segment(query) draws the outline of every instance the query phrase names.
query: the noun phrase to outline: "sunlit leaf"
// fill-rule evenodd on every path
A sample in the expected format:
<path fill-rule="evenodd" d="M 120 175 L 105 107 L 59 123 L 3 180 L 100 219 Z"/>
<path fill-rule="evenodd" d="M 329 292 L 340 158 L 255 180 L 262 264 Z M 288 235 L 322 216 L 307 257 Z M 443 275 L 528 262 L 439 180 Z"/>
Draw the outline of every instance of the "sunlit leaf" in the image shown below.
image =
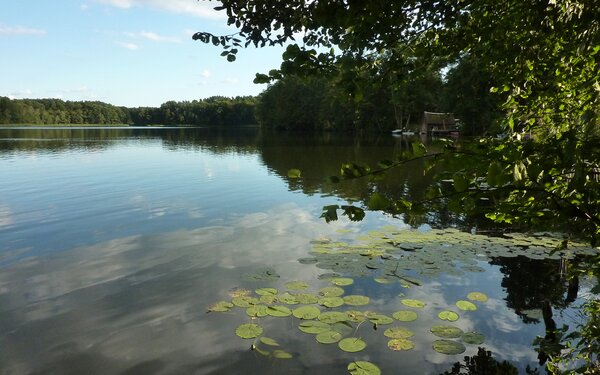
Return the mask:
<path fill-rule="evenodd" d="M 356 361 L 349 364 L 347 368 L 351 375 L 381 375 L 381 371 L 378 366 L 370 362 L 364 361 Z"/>
<path fill-rule="evenodd" d="M 345 291 L 341 288 L 337 287 L 324 287 L 319 290 L 319 294 L 325 297 L 338 297 L 343 295 Z"/>
<path fill-rule="evenodd" d="M 452 326 L 441 325 L 438 325 L 431 327 L 430 331 L 435 335 L 439 337 L 446 338 L 456 338 L 461 337 L 464 332 L 460 328 Z"/>
<path fill-rule="evenodd" d="M 329 281 L 335 285 L 340 286 L 347 286 L 353 284 L 353 279 L 344 277 L 336 277 L 338 278 L 333 278 L 329 280 Z"/>
<path fill-rule="evenodd" d="M 297 179 L 301 177 L 301 171 L 298 169 L 289 169 L 287 174 L 289 178 L 293 179 Z"/>
<path fill-rule="evenodd" d="M 314 306 L 303 306 L 293 310 L 293 314 L 296 318 L 308 320 L 317 318 L 321 313 L 320 309 L 318 307 Z"/>
<path fill-rule="evenodd" d="M 257 298 L 245 296 L 240 296 L 242 297 L 236 297 L 232 299 L 232 302 L 235 306 L 243 308 L 247 308 L 253 305 L 259 304 L 259 300 Z"/>
<path fill-rule="evenodd" d="M 344 300 L 340 297 L 324 297 L 320 299 L 319 299 L 318 303 L 323 306 L 330 308 L 333 308 L 341 306 L 344 304 Z"/>
<path fill-rule="evenodd" d="M 299 303 L 295 295 L 293 295 L 287 292 L 283 293 L 276 296 L 277 301 L 278 301 L 282 303 L 290 305 L 294 305 Z"/>
<path fill-rule="evenodd" d="M 294 295 L 294 296 L 296 300 L 299 304 L 311 304 L 318 303 L 318 298 L 316 295 L 308 293 L 299 293 Z"/>
<path fill-rule="evenodd" d="M 275 295 L 278 293 L 277 289 L 273 288 L 260 288 L 255 290 L 255 293 L 262 296 L 269 295 Z"/>
<path fill-rule="evenodd" d="M 367 320 L 367 316 L 365 312 L 353 310 L 345 311 L 348 318 L 348 321 L 359 323 L 364 321 Z"/>
<path fill-rule="evenodd" d="M 413 332 L 403 327 L 392 327 L 394 328 L 389 328 L 384 331 L 384 335 L 387 337 L 392 338 L 404 338 L 404 339 L 412 337 L 414 334 Z"/>
<path fill-rule="evenodd" d="M 473 311 L 477 310 L 477 306 L 471 302 L 463 300 L 460 300 L 456 302 L 456 306 L 460 309 L 464 311 Z"/>
<path fill-rule="evenodd" d="M 293 357 L 292 354 L 282 350 L 275 350 L 271 353 L 274 358 L 281 359 L 290 359 Z"/>
<path fill-rule="evenodd" d="M 408 310 L 400 310 L 393 313 L 393 318 L 400 321 L 407 322 L 413 321 L 417 319 L 418 318 L 418 314 L 416 312 Z"/>
<path fill-rule="evenodd" d="M 456 312 L 448 310 L 444 310 L 439 313 L 438 314 L 439 319 L 453 322 L 459 319 L 459 315 Z"/>
<path fill-rule="evenodd" d="M 378 325 L 385 325 L 390 324 L 394 322 L 394 320 L 388 316 L 381 314 L 374 314 L 366 316 L 371 323 Z"/>
<path fill-rule="evenodd" d="M 349 338 L 345 338 L 339 341 L 338 344 L 339 348 L 347 352 L 357 352 L 361 351 L 366 348 L 367 344 L 362 340 L 359 338 L 355 337 L 351 337 Z"/>
<path fill-rule="evenodd" d="M 466 349 L 462 343 L 451 340 L 437 340 L 433 342 L 432 347 L 435 351 L 444 354 L 450 355 L 454 355 L 463 353 Z"/>
<path fill-rule="evenodd" d="M 242 338 L 247 339 L 259 337 L 262 333 L 263 332 L 263 328 L 257 324 L 253 324 L 249 323 L 250 324 L 243 324 L 237 327 L 236 331 L 236 335 Z"/>
<path fill-rule="evenodd" d="M 264 317 L 268 315 L 267 312 L 267 306 L 263 305 L 254 305 L 256 306 L 251 306 L 246 309 L 246 314 L 251 317 Z"/>
<path fill-rule="evenodd" d="M 371 210 L 383 210 L 387 209 L 390 205 L 390 201 L 384 196 L 381 194 L 377 192 L 374 193 L 370 195 L 367 205 L 367 207 Z"/>
<path fill-rule="evenodd" d="M 487 295 L 483 293 L 479 292 L 470 292 L 469 294 L 468 292 L 467 298 L 473 301 L 486 302 L 488 299 Z"/>
<path fill-rule="evenodd" d="M 338 322 L 342 322 L 348 320 L 348 316 L 346 312 L 334 311 L 329 311 L 321 313 L 318 317 L 319 321 L 326 322 L 324 323 L 332 324 Z"/>
<path fill-rule="evenodd" d="M 228 311 L 235 306 L 234 305 L 234 304 L 230 302 L 226 301 L 220 301 L 215 303 L 208 308 L 208 312 L 224 312 Z"/>
<path fill-rule="evenodd" d="M 235 288 L 229 291 L 229 295 L 232 297 L 239 297 L 248 296 L 252 293 L 250 290 L 242 288 Z"/>
<path fill-rule="evenodd" d="M 297 281 L 293 281 L 291 282 L 287 282 L 285 285 L 286 288 L 292 290 L 302 290 L 308 288 L 309 284 L 305 282 Z"/>
<path fill-rule="evenodd" d="M 316 335 L 316 341 L 323 344 L 330 344 L 335 343 L 341 340 L 342 338 L 342 334 L 338 332 L 334 331 L 330 330 L 332 331 L 328 331 L 322 332 Z"/>
<path fill-rule="evenodd" d="M 395 338 L 397 339 L 392 339 L 388 341 L 388 346 L 391 350 L 398 351 L 404 351 L 413 349 L 415 346 L 414 342 L 405 338 Z"/>

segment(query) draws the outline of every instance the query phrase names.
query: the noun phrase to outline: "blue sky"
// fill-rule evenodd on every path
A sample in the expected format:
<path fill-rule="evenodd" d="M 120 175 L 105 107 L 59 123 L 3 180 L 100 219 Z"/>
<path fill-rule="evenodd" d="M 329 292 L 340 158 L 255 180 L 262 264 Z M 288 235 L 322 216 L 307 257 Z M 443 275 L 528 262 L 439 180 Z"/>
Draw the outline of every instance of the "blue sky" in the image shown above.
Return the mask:
<path fill-rule="evenodd" d="M 256 72 L 264 73 L 279 66 L 282 48 L 247 49 L 239 51 L 237 61 L 231 64 L 219 56 L 222 49 L 191 40 L 193 33 L 199 31 L 228 34 L 235 31 L 227 27 L 223 14 L 211 9 L 219 4 L 215 1 L 175 0 L 1 0 L 0 5 L 0 95 L 12 98 L 60 98 L 66 100 L 98 100 L 122 106 L 157 106 L 169 100 L 195 100 L 217 95 L 231 96 L 259 94 L 266 86 L 251 83 Z"/>

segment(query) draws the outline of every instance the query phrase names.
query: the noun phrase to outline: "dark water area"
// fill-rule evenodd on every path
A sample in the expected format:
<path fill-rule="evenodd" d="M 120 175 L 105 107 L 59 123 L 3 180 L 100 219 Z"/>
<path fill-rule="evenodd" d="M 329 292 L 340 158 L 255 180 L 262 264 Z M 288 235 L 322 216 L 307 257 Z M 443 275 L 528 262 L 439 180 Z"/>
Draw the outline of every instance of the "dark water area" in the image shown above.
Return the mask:
<path fill-rule="evenodd" d="M 423 164 L 395 171 L 382 181 L 355 180 L 333 185 L 326 177 L 337 174 L 343 162 L 359 161 L 371 164 L 393 158 L 411 146 L 409 140 L 386 135 L 354 137 L 331 133 L 317 136 L 288 133 L 263 133 L 258 129 L 144 128 L 0 128 L 0 374 L 345 374 L 352 361 L 367 361 L 378 364 L 384 374 L 441 374 L 465 356 L 476 356 L 480 346 L 490 351 L 496 361 L 508 361 L 521 374 L 527 366 L 541 369 L 534 339 L 546 334 L 542 308 L 550 306 L 555 324 L 574 327 L 580 318 L 577 307 L 590 288 L 590 280 L 566 279 L 564 271 L 578 254 L 548 254 L 554 242 L 542 236 L 523 235 L 498 241 L 473 232 L 486 225 L 477 218 L 467 218 L 440 210 L 409 220 L 369 211 L 363 221 L 353 222 L 342 216 L 329 224 L 319 217 L 324 205 L 353 203 L 361 206 L 372 189 L 414 198 L 422 195 L 430 181 L 423 177 Z M 342 336 L 361 338 L 368 346 L 359 352 L 343 352 L 336 343 L 324 344 L 299 329 L 302 320 L 296 317 L 250 316 L 245 307 L 235 306 L 224 312 L 206 312 L 219 301 L 229 302 L 243 294 L 258 300 L 257 288 L 276 288 L 279 300 L 250 303 L 295 309 L 309 304 L 324 311 L 369 311 L 391 317 L 399 310 L 418 313 L 416 321 L 342 322 Z M 465 353 L 446 355 L 431 347 L 439 337 L 430 332 L 435 325 L 448 325 L 485 336 L 481 344 L 464 343 Z M 369 297 L 369 304 L 327 307 L 322 289 L 339 282 L 345 296 L 356 295 Z M 388 348 L 386 329 L 399 326 L 411 330 L 412 350 L 393 351 Z M 242 324 L 258 324 L 263 332 L 255 339 L 238 338 L 235 330 Z M 318 303 L 288 299 L 300 293 L 319 297 Z M 442 311 L 455 311 L 461 318 L 451 322 L 439 319 Z M 292 167 L 302 170 L 302 179 L 290 179 L 287 173 Z M 470 301 L 478 309 L 464 311 L 455 302 Z M 484 293 L 486 301 L 467 299 L 470 292 Z M 258 337 L 274 338 L 280 346 L 265 345 Z M 336 281 L 322 275 L 334 272 L 347 281 Z M 407 299 L 425 302 L 423 307 L 407 306 Z M 302 290 L 294 281 L 305 283 Z"/>

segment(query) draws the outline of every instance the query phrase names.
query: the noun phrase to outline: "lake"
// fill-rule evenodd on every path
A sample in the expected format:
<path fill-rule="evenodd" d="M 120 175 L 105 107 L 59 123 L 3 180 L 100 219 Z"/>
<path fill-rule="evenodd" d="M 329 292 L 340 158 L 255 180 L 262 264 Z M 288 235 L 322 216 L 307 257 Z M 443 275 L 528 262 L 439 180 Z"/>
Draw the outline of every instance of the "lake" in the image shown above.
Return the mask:
<path fill-rule="evenodd" d="M 388 136 L 354 137 L 331 134 L 316 136 L 288 133 L 264 133 L 254 128 L 219 130 L 204 128 L 0 128 L 0 374 L 347 374 L 347 365 L 370 368 L 365 362 L 376 364 L 384 374 L 438 374 L 451 370 L 454 363 L 478 354 L 478 346 L 490 351 L 495 360 L 508 362 L 523 374 L 526 367 L 540 368 L 534 338 L 546 336 L 542 307 L 550 306 L 555 324 L 575 327 L 580 318 L 576 307 L 592 285 L 588 279 L 568 280 L 563 272 L 578 254 L 592 251 L 583 245 L 566 254 L 548 252 L 559 241 L 539 234 L 490 237 L 478 233 L 484 222 L 441 211 L 409 219 L 368 211 L 364 220 L 354 223 L 340 213 L 339 220 L 326 223 L 320 216 L 325 205 L 363 204 L 370 191 L 377 190 L 412 197 L 422 195 L 428 183 L 420 164 L 394 172 L 383 181 L 354 180 L 333 185 L 326 177 L 337 174 L 343 161 L 372 162 L 393 158 L 410 146 L 409 140 Z M 301 179 L 288 178 L 289 168 L 301 169 Z"/>

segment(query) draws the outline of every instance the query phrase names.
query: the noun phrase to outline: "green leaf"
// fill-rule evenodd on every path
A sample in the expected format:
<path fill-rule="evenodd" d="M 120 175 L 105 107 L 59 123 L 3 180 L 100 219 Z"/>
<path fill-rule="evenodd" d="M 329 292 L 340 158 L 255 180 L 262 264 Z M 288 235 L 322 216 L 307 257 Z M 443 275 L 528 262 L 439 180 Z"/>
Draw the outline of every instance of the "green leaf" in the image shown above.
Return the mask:
<path fill-rule="evenodd" d="M 426 306 L 426 303 L 420 300 L 414 299 L 402 299 L 401 302 L 404 305 L 409 307 L 418 308 L 422 308 Z"/>
<path fill-rule="evenodd" d="M 413 332 L 403 327 L 392 327 L 394 328 L 389 328 L 384 331 L 384 335 L 387 337 L 392 338 L 402 338 L 404 339 L 412 337 L 414 334 Z"/>
<path fill-rule="evenodd" d="M 454 187 L 457 192 L 463 192 L 467 190 L 469 186 L 470 182 L 469 181 L 463 173 L 456 172 L 453 176 Z"/>
<path fill-rule="evenodd" d="M 354 281 L 352 278 L 338 277 L 334 278 L 331 278 L 329 281 L 333 284 L 337 286 L 345 286 L 352 285 Z"/>
<path fill-rule="evenodd" d="M 383 210 L 387 209 L 390 205 L 390 201 L 384 196 L 381 194 L 377 192 L 376 192 L 370 195 L 367 205 L 370 210 Z"/>
<path fill-rule="evenodd" d="M 231 302 L 225 301 L 220 301 L 215 303 L 208 308 L 208 312 L 224 312 L 228 311 L 235 306 Z"/>
<path fill-rule="evenodd" d="M 479 292 L 470 292 L 469 294 L 468 292 L 467 298 L 473 301 L 486 302 L 488 299 L 487 295 L 483 293 Z"/>
<path fill-rule="evenodd" d="M 236 330 L 236 335 L 242 338 L 247 339 L 255 338 L 260 336 L 263 332 L 263 328 L 260 326 L 256 324 L 243 324 L 239 326 L 238 326 Z"/>
<path fill-rule="evenodd" d="M 264 317 L 268 315 L 267 312 L 267 306 L 263 305 L 254 305 L 256 306 L 251 306 L 246 309 L 246 314 L 251 317 Z"/>
<path fill-rule="evenodd" d="M 413 321 L 417 319 L 418 318 L 418 314 L 416 312 L 408 310 L 400 310 L 393 313 L 393 318 L 400 321 L 407 322 Z"/>
<path fill-rule="evenodd" d="M 439 325 L 435 325 L 437 326 L 432 326 L 430 330 L 433 334 L 439 337 L 446 338 L 456 338 L 461 337 L 464 332 L 460 328 L 453 326 Z"/>
<path fill-rule="evenodd" d="M 369 297 L 360 295 L 347 295 L 349 296 L 344 296 L 343 299 L 346 305 L 354 306 L 358 306 L 367 305 L 370 301 Z"/>
<path fill-rule="evenodd" d="M 255 293 L 262 296 L 269 295 L 275 295 L 278 293 L 277 289 L 273 288 L 260 288 L 255 290 Z"/>
<path fill-rule="evenodd" d="M 464 311 L 473 311 L 477 310 L 477 306 L 471 302 L 463 300 L 460 300 L 456 302 L 456 306 L 460 309 Z"/>
<path fill-rule="evenodd" d="M 275 350 L 272 352 L 272 356 L 275 358 L 280 359 L 289 359 L 293 357 L 292 354 L 289 353 L 282 350 Z"/>
<path fill-rule="evenodd" d="M 291 310 L 287 307 L 285 306 L 278 305 L 274 306 L 267 306 L 267 314 L 274 317 L 284 317 L 289 316 L 292 314 Z"/>
<path fill-rule="evenodd" d="M 413 153 L 415 157 L 419 157 L 424 156 L 427 152 L 425 145 L 421 142 L 419 141 L 415 141 L 412 143 L 412 147 Z"/>
<path fill-rule="evenodd" d="M 279 343 L 275 340 L 274 339 L 263 336 L 258 340 L 264 344 L 270 346 L 279 346 Z"/>
<path fill-rule="evenodd" d="M 338 332 L 334 331 L 330 330 L 332 331 L 328 331 L 322 332 L 316 335 L 316 341 L 323 344 L 330 344 L 338 342 L 342 339 L 342 334 Z"/>
<path fill-rule="evenodd" d="M 347 368 L 351 375 L 381 375 L 381 371 L 378 366 L 370 362 L 366 361 L 356 361 L 349 364 Z"/>
<path fill-rule="evenodd" d="M 320 299 L 319 299 L 318 303 L 323 306 L 330 308 L 333 308 L 341 306 L 344 304 L 344 300 L 340 297 L 324 297 Z"/>
<path fill-rule="evenodd" d="M 438 314 L 439 319 L 453 322 L 459 319 L 459 315 L 456 312 L 448 310 L 444 310 L 439 313 Z"/>
<path fill-rule="evenodd" d="M 296 318 L 308 320 L 317 318 L 321 313 L 320 309 L 318 307 L 314 306 L 303 306 L 293 310 L 293 314 Z"/>
<path fill-rule="evenodd" d="M 294 290 L 300 290 L 307 289 L 309 286 L 309 284 L 305 282 L 297 281 L 293 281 L 285 284 L 285 286 L 287 289 Z"/>
<path fill-rule="evenodd" d="M 450 340 L 437 340 L 433 342 L 432 347 L 435 351 L 444 354 L 451 355 L 462 354 L 467 349 L 464 345 L 458 342 Z"/>
<path fill-rule="evenodd" d="M 372 323 L 378 325 L 385 325 L 390 324 L 394 322 L 394 320 L 388 316 L 381 314 L 369 314 L 368 316 L 367 314 L 367 319 Z"/>
<path fill-rule="evenodd" d="M 347 338 L 340 340 L 338 344 L 339 348 L 346 352 L 352 352 L 352 353 L 361 351 L 366 348 L 367 344 L 362 340 L 360 338 L 354 337 L 349 337 L 351 338 Z"/>
<path fill-rule="evenodd" d="M 311 334 L 319 334 L 319 333 L 331 330 L 331 326 L 328 324 L 320 321 L 308 320 L 300 323 L 298 327 L 303 332 Z"/>
<path fill-rule="evenodd" d="M 301 171 L 298 169 L 289 169 L 287 174 L 289 178 L 294 179 L 302 178 L 301 177 Z"/>
<path fill-rule="evenodd" d="M 415 346 L 414 342 L 405 338 L 396 338 L 388 341 L 388 346 L 391 350 L 398 351 L 404 351 L 413 349 Z"/>
<path fill-rule="evenodd" d="M 319 294 L 325 297 L 338 297 L 343 295 L 345 291 L 342 288 L 338 287 L 324 287 L 319 290 Z"/>
<path fill-rule="evenodd" d="M 246 296 L 239 296 L 241 297 L 236 297 L 232 299 L 232 302 L 235 306 L 243 308 L 247 308 L 253 305 L 259 304 L 259 300 L 257 298 Z"/>
<path fill-rule="evenodd" d="M 476 332 L 465 332 L 460 338 L 460 340 L 468 344 L 479 345 L 483 344 L 485 340 L 485 336 L 483 334 Z"/>

